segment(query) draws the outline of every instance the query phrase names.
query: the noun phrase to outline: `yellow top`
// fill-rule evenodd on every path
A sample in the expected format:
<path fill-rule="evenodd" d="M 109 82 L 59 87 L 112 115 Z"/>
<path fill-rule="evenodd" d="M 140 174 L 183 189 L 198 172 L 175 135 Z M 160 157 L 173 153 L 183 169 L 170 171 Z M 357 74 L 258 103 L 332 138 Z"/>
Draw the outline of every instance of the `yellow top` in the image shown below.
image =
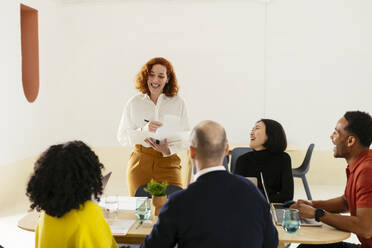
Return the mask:
<path fill-rule="evenodd" d="M 41 215 L 36 228 L 35 237 L 35 248 L 45 248 L 49 247 L 58 248 L 69 248 L 78 247 L 91 248 L 95 247 L 100 248 L 116 248 L 118 247 L 113 237 L 108 224 L 104 218 L 102 208 L 92 201 L 86 201 L 79 210 L 75 209 L 71 210 L 59 218 L 50 216 L 43 211 Z"/>

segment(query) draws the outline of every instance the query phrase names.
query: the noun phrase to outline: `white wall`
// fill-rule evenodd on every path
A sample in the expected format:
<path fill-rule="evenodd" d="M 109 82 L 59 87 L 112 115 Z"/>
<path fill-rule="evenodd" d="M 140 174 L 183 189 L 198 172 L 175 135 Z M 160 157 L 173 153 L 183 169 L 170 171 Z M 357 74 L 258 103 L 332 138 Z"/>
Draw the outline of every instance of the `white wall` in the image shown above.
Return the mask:
<path fill-rule="evenodd" d="M 283 123 L 288 135 L 289 143 L 299 148 L 306 148 L 310 142 L 316 143 L 316 149 L 330 149 L 329 135 L 338 119 L 349 109 L 372 110 L 372 103 L 369 97 L 372 64 L 371 29 L 372 19 L 369 15 L 372 5 L 371 1 L 340 1 L 274 0 L 265 5 L 264 1 L 160 1 L 109 1 L 108 5 L 99 1 L 83 1 L 79 4 L 66 4 L 63 13 L 65 33 L 69 33 L 76 38 L 70 40 L 70 53 L 65 61 L 74 61 L 68 65 L 73 73 L 66 73 L 67 81 L 82 88 L 93 88 L 89 95 L 91 109 L 86 111 L 79 124 L 85 125 L 97 115 L 102 116 L 100 134 L 90 135 L 91 130 L 85 130 L 87 135 L 92 137 L 92 142 L 102 142 L 106 144 L 116 144 L 115 135 L 121 109 L 128 98 L 135 93 L 132 80 L 142 64 L 153 56 L 163 56 L 173 61 L 180 83 L 181 89 L 180 93 L 187 101 L 192 126 L 203 119 L 213 119 L 221 122 L 227 129 L 230 141 L 234 143 L 244 143 L 248 141 L 248 133 L 254 122 L 261 117 L 274 118 Z M 102 107 L 102 100 L 107 104 Z"/>
<path fill-rule="evenodd" d="M 90 4 L 66 4 L 62 11 L 64 31 L 70 38 L 66 44 L 64 81 L 69 85 L 68 89 L 75 89 L 71 96 L 74 102 L 79 102 L 78 98 L 82 96 L 83 101 L 75 109 L 76 117 L 71 111 L 71 124 L 78 127 L 79 133 L 93 142 L 116 146 L 116 133 L 122 110 L 128 98 L 137 93 L 134 89 L 134 77 L 144 63 L 154 56 L 162 56 L 168 58 L 174 65 L 180 86 L 180 93 L 186 100 L 192 125 L 204 119 L 216 119 L 229 128 L 230 140 L 239 140 L 242 132 L 247 133 L 246 122 L 255 120 L 263 111 L 261 101 L 263 94 L 263 17 L 264 5 L 253 1 L 247 3 L 226 1 L 217 3 L 206 2 L 168 1 L 155 1 L 120 3 L 111 1 L 107 4 L 96 3 Z M 96 122 L 90 129 L 84 129 L 92 120 Z M 251 85 L 256 92 L 247 92 Z"/>
<path fill-rule="evenodd" d="M 315 141 L 317 148 L 327 149 L 331 146 L 328 137 L 338 118 L 348 109 L 359 109 L 372 112 L 372 103 L 369 97 L 371 90 L 372 49 L 371 45 L 372 3 L 367 0 L 340 1 L 336 0 L 274 0 L 267 4 L 261 0 L 201 1 L 78 1 L 66 0 L 61 2 L 29 0 L 26 4 L 39 9 L 40 59 L 41 82 L 39 96 L 35 103 L 30 104 L 25 100 L 21 84 L 20 66 L 19 1 L 7 0 L 1 2 L 0 27 L 2 31 L 0 65 L 0 105 L 2 117 L 0 136 L 0 164 L 21 159 L 39 153 L 51 144 L 71 139 L 81 139 L 95 146 L 117 146 L 116 132 L 123 106 L 130 96 L 136 93 L 134 89 L 134 76 L 145 62 L 153 56 L 167 57 L 174 65 L 180 83 L 180 93 L 186 100 L 192 125 L 204 119 L 217 120 L 225 126 L 231 143 L 247 143 L 249 131 L 254 122 L 263 116 L 276 119 L 283 123 L 288 135 L 289 143 L 302 148 Z"/>
<path fill-rule="evenodd" d="M 372 113 L 372 103 L 371 99 L 372 85 L 372 18 L 370 14 L 372 10 L 372 1 L 364 0 L 311 0 L 278 0 L 271 3 L 268 9 L 268 73 L 267 112 L 269 116 L 279 120 L 286 126 L 288 135 L 292 143 L 304 146 L 312 141 L 320 148 L 326 149 L 331 147 L 330 136 L 338 119 L 348 110 L 360 109 Z"/>
<path fill-rule="evenodd" d="M 0 111 L 1 115 L 0 130 L 0 164 L 3 164 L 37 154 L 49 144 L 55 141 L 56 134 L 55 130 L 58 126 L 57 117 L 59 113 L 54 112 L 55 106 L 60 105 L 57 99 L 53 97 L 58 93 L 56 88 L 57 82 L 55 79 L 58 74 L 56 70 L 58 60 L 56 55 L 58 54 L 56 41 L 58 36 L 57 29 L 57 2 L 40 0 L 30 0 L 24 1 L 2 0 L 0 10 L 0 28 L 1 32 L 0 51 Z M 29 104 L 24 95 L 22 85 L 21 62 L 20 31 L 20 2 L 39 11 L 39 41 L 40 63 L 40 87 L 39 96 L 35 103 Z"/>

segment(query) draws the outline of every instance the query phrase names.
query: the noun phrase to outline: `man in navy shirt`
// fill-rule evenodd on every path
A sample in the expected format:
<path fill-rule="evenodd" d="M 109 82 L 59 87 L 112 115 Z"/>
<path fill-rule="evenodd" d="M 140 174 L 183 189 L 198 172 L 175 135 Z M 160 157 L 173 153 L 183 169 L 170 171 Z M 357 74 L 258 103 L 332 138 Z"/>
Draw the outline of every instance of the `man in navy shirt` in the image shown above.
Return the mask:
<path fill-rule="evenodd" d="M 173 248 L 177 243 L 179 248 L 218 247 L 232 247 L 237 248 L 241 247 L 260 248 L 264 247 L 273 248 L 278 246 L 278 236 L 276 228 L 273 224 L 269 206 L 257 187 L 246 178 L 228 173 L 222 165 L 223 158 L 229 151 L 225 129 L 217 123 L 212 121 L 204 121 L 197 125 L 191 133 L 190 157 L 197 170 L 196 181 L 189 185 L 187 189 L 172 194 L 160 212 L 158 220 L 149 236 L 145 240 L 141 247 L 146 248 L 150 247 Z"/>

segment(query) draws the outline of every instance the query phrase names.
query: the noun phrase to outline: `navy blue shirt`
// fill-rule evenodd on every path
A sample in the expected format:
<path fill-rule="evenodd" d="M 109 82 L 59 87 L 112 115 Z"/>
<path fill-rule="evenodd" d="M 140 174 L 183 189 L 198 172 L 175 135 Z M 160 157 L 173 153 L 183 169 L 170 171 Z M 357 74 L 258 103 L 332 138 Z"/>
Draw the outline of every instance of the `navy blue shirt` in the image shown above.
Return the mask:
<path fill-rule="evenodd" d="M 248 180 L 239 176 L 230 174 L 225 171 L 213 171 L 201 176 L 185 190 L 180 191 L 171 195 L 159 214 L 158 222 L 154 226 L 152 231 L 141 246 L 142 248 L 157 247 L 165 248 L 169 247 L 173 247 L 178 243 L 179 248 L 217 247 L 252 248 L 273 248 L 278 246 L 278 236 L 277 231 L 273 223 L 269 205 L 266 200 L 256 186 Z"/>

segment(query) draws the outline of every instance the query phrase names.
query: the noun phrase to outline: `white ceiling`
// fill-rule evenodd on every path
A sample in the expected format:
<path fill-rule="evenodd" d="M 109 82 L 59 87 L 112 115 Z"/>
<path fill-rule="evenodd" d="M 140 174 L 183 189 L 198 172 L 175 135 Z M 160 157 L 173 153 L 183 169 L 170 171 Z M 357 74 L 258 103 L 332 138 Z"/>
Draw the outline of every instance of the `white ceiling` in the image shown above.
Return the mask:
<path fill-rule="evenodd" d="M 56 0 L 63 3 L 70 4 L 92 3 L 143 3 L 164 2 L 168 2 L 175 3 L 179 2 L 180 3 L 196 3 L 194 2 L 203 3 L 217 3 L 230 2 L 228 3 L 235 2 L 250 2 L 265 3 L 269 3 L 273 0 Z"/>

